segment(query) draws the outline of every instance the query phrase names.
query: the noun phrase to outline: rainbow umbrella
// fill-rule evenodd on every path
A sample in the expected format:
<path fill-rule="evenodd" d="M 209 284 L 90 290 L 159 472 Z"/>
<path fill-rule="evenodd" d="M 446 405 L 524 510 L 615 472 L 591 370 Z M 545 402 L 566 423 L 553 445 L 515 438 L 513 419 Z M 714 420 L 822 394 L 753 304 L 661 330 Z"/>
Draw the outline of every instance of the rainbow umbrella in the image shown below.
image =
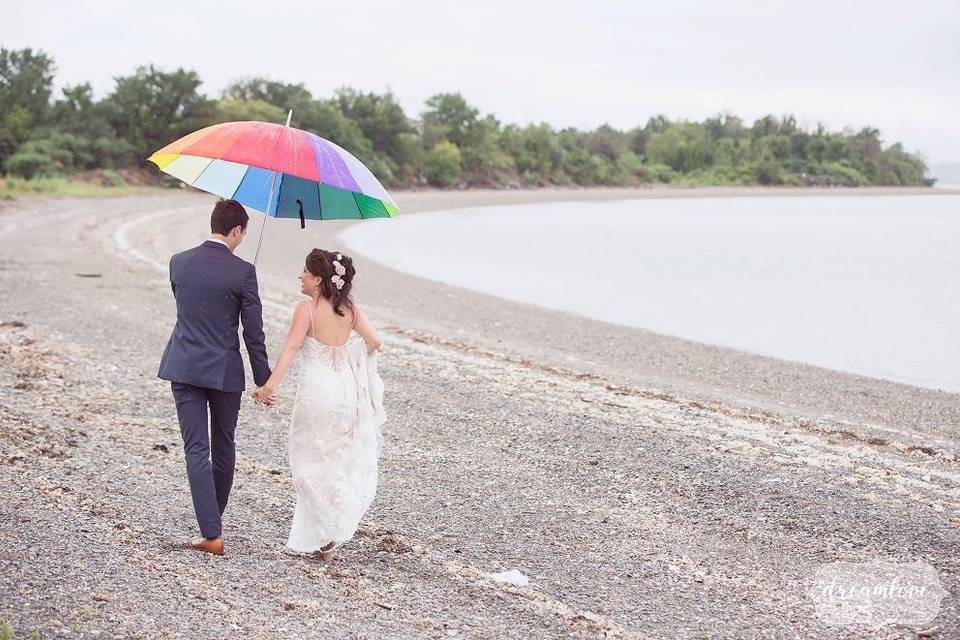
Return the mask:
<path fill-rule="evenodd" d="M 306 220 L 390 218 L 400 214 L 396 204 L 374 175 L 354 156 L 336 144 L 309 132 L 289 127 L 289 115 L 286 125 L 252 121 L 220 123 L 191 133 L 162 148 L 148 158 L 161 170 L 194 187 L 222 197 L 235 199 L 244 205 L 276 218 L 299 218 L 303 229 Z"/>

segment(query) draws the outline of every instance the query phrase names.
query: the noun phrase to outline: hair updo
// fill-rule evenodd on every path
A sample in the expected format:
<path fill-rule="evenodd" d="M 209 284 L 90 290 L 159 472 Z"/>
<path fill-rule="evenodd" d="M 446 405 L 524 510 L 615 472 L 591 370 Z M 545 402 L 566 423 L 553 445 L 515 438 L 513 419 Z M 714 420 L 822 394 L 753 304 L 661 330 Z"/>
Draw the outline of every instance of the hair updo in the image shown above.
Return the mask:
<path fill-rule="evenodd" d="M 305 266 L 311 274 L 320 278 L 319 292 L 324 298 L 330 301 L 336 314 L 344 317 L 343 306 L 354 312 L 351 295 L 352 283 L 355 273 L 352 258 L 341 252 L 332 252 L 317 248 L 314 248 L 306 257 Z M 340 262 L 345 271 L 340 277 L 343 281 L 342 287 L 338 289 L 332 278 L 337 274 L 334 261 Z M 341 257 L 338 261 L 337 257 L 338 253 Z"/>

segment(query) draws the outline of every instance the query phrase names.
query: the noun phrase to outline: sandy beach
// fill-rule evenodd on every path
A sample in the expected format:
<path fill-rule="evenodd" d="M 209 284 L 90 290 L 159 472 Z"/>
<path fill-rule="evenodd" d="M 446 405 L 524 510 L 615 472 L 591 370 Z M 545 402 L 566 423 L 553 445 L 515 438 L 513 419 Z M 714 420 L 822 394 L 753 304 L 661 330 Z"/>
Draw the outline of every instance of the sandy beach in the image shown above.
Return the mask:
<path fill-rule="evenodd" d="M 226 558 L 203 557 L 184 547 L 195 529 L 171 389 L 154 374 L 176 315 L 165 268 L 170 254 L 206 238 L 212 196 L 174 192 L 117 199 L 26 199 L 0 207 L 0 571 L 0 614 L 21 636 L 36 628 L 44 636 L 230 638 L 320 637 L 849 638 L 960 637 L 960 396 L 754 355 L 520 304 L 398 273 L 369 256 L 356 255 L 358 298 L 384 335 L 383 373 L 388 417 L 378 494 L 356 537 L 332 563 L 288 555 L 283 548 L 294 500 L 286 465 L 286 428 L 296 380 L 288 376 L 275 411 L 244 404 L 237 431 L 238 476 L 225 518 Z M 828 627 L 817 615 L 807 591 L 816 568 L 828 562 L 878 560 L 931 563 L 947 593 L 934 623 L 918 628 Z M 395 194 L 403 213 L 531 202 L 640 198 L 949 193 L 927 189 L 649 189 L 411 192 Z M 298 291 L 296 277 L 311 246 L 338 248 L 337 235 L 352 222 L 314 224 L 270 221 L 258 268 L 271 361 L 279 349 Z M 525 588 L 497 582 L 490 574 L 513 568 L 530 577 Z M 260 219 L 256 213 L 240 256 L 252 258 Z"/>

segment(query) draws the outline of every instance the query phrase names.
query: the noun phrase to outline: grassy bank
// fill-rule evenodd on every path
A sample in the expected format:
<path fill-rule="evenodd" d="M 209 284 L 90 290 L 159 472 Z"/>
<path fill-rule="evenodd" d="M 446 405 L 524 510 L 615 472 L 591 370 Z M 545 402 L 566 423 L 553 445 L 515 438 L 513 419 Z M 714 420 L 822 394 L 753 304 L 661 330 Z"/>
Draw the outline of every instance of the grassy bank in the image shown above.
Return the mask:
<path fill-rule="evenodd" d="M 136 185 L 131 185 L 121 181 L 113 184 L 108 184 L 63 178 L 43 178 L 28 180 L 12 177 L 0 178 L 0 199 L 9 200 L 22 197 L 37 196 L 72 197 L 100 197 L 123 196 L 161 191 L 160 187 Z"/>

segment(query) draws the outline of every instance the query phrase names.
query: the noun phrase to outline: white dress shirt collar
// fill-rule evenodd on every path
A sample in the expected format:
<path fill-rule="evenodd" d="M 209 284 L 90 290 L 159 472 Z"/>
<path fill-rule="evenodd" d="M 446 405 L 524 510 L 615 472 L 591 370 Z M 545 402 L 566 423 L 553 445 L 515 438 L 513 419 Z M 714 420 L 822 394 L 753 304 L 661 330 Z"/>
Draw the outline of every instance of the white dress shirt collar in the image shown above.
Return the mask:
<path fill-rule="evenodd" d="M 212 238 L 210 238 L 206 241 L 216 242 L 221 244 L 230 249 L 229 245 L 225 242 L 221 240 Z"/>

